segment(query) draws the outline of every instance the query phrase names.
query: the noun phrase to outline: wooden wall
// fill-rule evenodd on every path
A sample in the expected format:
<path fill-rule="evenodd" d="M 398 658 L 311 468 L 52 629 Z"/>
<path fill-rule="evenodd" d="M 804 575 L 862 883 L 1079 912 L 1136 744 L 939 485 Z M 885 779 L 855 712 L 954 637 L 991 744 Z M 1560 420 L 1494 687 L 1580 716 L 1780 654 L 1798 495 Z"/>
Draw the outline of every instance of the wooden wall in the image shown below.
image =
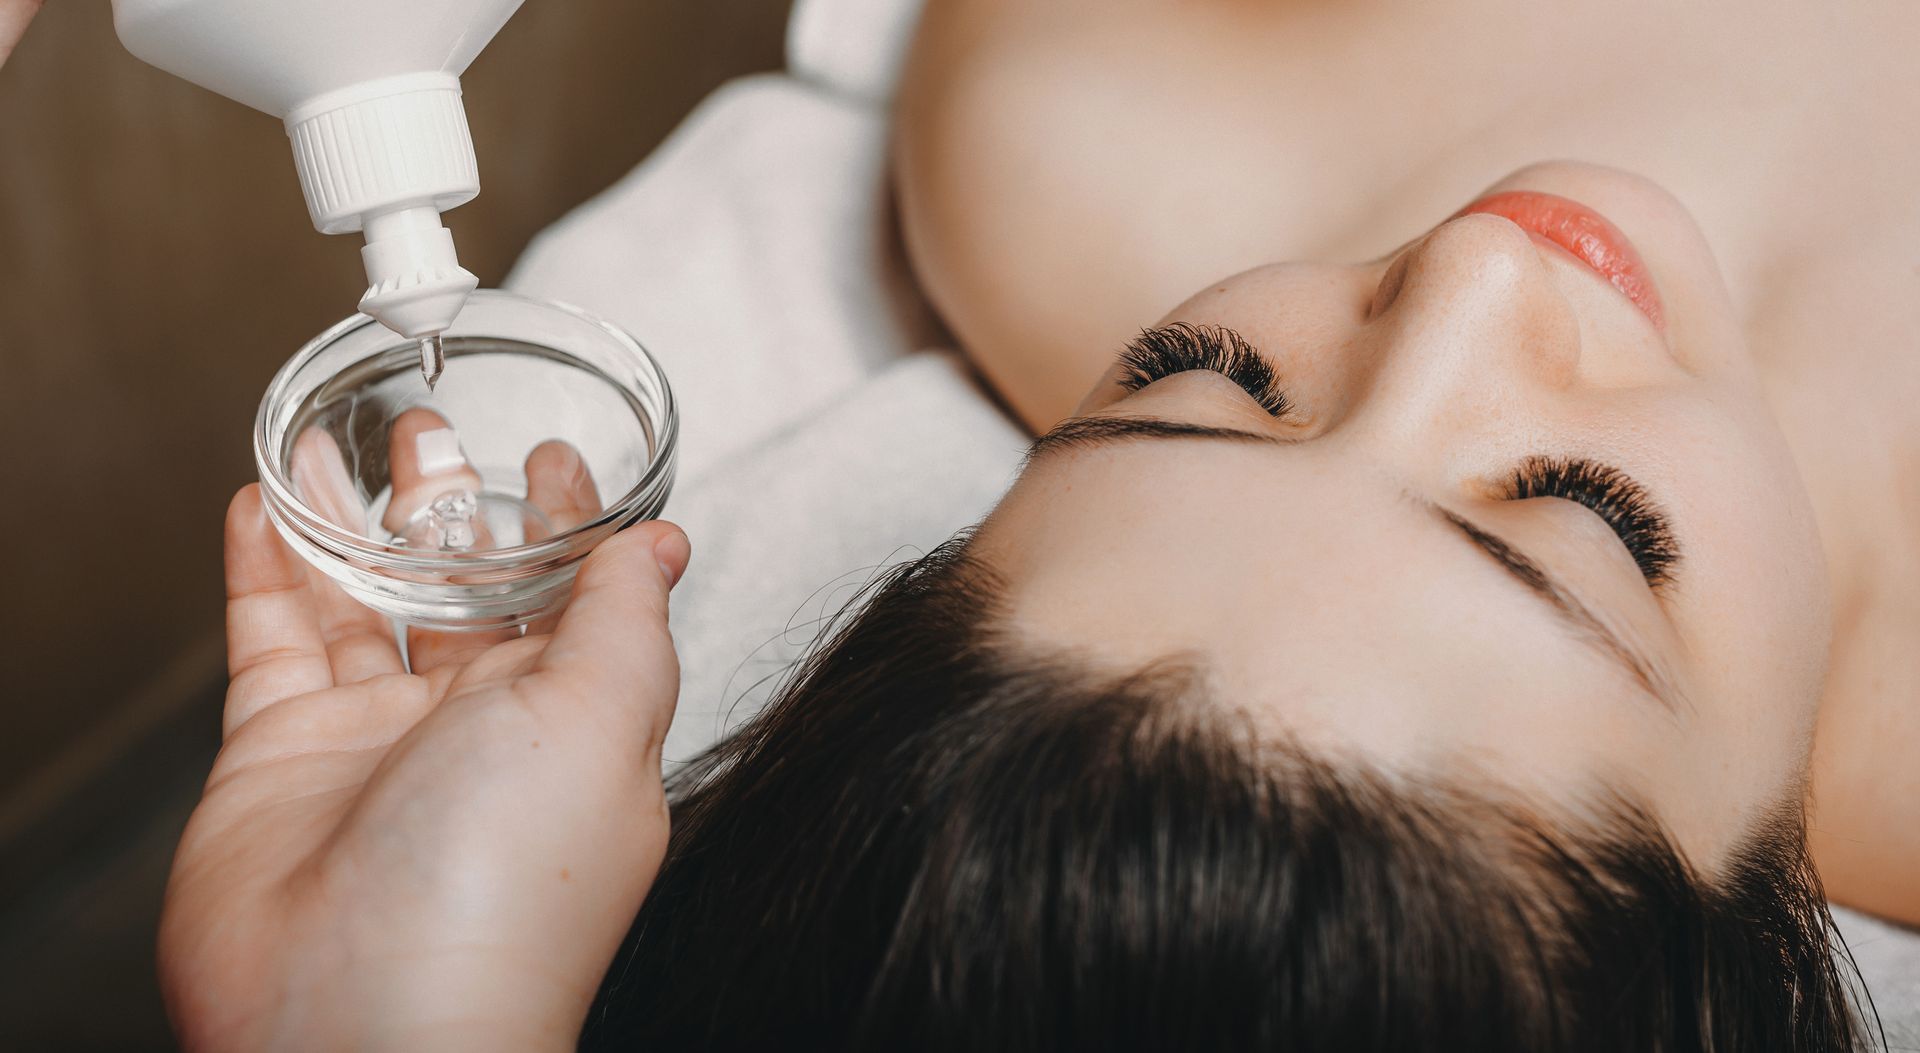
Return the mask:
<path fill-rule="evenodd" d="M 363 285 L 356 238 L 325 238 L 310 228 L 279 122 L 148 68 L 118 48 L 107 0 L 51 0 L 0 75 L 0 713 L 0 840 L 115 762 L 117 752 L 221 675 L 220 521 L 230 494 L 253 477 L 248 438 L 258 398 L 276 367 L 308 338 L 350 311 Z M 448 216 L 465 263 L 487 285 L 497 285 L 531 234 L 627 172 L 713 86 L 742 73 L 778 67 L 787 0 L 529 0 L 463 80 L 484 183 L 480 198 Z"/>

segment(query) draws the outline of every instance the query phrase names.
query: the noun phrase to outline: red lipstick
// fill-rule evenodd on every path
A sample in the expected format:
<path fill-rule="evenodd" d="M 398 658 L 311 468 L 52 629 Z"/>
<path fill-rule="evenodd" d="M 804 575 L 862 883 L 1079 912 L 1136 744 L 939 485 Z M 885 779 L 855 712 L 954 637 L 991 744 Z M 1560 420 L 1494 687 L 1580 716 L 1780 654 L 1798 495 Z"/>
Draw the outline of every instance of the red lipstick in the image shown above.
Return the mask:
<path fill-rule="evenodd" d="M 1470 214 L 1488 214 L 1500 216 L 1566 250 L 1614 286 L 1647 315 L 1657 329 L 1664 331 L 1664 308 L 1658 292 L 1637 249 L 1619 228 L 1599 213 L 1578 202 L 1557 195 L 1525 190 L 1497 193 L 1474 202 L 1456 214 L 1455 218 Z"/>

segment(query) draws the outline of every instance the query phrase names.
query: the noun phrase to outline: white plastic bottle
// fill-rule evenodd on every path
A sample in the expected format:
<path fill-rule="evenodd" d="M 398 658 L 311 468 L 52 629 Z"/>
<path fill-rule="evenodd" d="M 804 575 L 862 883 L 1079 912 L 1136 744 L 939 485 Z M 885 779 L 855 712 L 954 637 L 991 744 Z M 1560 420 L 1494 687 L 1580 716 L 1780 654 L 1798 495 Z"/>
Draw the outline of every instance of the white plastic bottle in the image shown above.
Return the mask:
<path fill-rule="evenodd" d="M 430 337 L 450 326 L 478 280 L 460 265 L 439 214 L 476 197 L 480 185 L 458 77 L 518 7 L 522 0 L 112 0 L 117 34 L 135 57 L 284 121 L 312 221 L 323 234 L 365 232 L 362 256 L 369 283 L 359 309 L 408 338 Z"/>

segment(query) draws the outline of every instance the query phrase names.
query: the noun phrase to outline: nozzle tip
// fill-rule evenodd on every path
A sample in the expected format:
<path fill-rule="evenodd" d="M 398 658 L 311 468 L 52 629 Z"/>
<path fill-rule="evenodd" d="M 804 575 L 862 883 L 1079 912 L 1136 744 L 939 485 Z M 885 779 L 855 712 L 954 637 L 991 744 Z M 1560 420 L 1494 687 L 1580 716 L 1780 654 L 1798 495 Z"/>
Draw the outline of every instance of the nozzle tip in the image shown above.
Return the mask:
<path fill-rule="evenodd" d="M 429 390 L 433 390 L 444 371 L 444 347 L 441 335 L 436 333 L 421 338 L 419 342 L 420 364 L 421 375 Z"/>

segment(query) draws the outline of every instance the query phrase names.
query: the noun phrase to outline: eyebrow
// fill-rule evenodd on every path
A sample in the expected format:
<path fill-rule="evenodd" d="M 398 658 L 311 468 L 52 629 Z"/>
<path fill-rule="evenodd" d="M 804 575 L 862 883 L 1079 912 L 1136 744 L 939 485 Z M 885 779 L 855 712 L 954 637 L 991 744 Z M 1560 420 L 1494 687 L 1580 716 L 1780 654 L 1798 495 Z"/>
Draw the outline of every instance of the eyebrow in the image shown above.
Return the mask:
<path fill-rule="evenodd" d="M 1671 713 L 1678 713 L 1680 695 L 1662 669 L 1635 649 L 1535 560 L 1510 543 L 1460 515 L 1417 495 L 1412 499 L 1457 534 L 1465 538 L 1551 608 L 1557 619 L 1574 631 L 1575 635 L 1625 670 L 1638 686 Z M 1036 439 L 1029 447 L 1022 469 L 1042 458 L 1072 449 L 1105 446 L 1140 440 L 1193 439 L 1263 445 L 1291 445 L 1300 440 L 1263 433 L 1160 418 L 1132 416 L 1072 417 Z"/>

